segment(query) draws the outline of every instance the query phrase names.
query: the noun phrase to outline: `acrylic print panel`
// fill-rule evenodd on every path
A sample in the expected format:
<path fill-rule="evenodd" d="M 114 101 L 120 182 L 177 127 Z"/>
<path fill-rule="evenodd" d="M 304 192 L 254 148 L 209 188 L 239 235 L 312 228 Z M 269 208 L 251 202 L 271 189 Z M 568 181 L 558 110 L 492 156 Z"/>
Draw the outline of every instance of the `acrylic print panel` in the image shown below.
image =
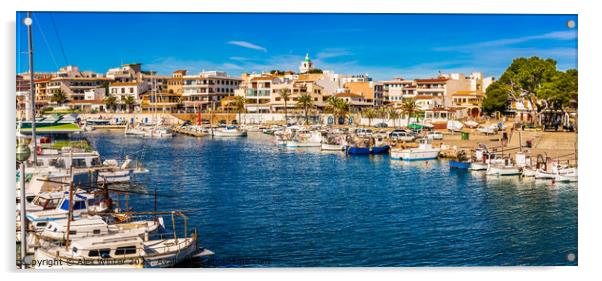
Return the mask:
<path fill-rule="evenodd" d="M 419 266 L 574 266 L 578 264 L 577 238 L 577 83 L 577 15 L 209 13 L 55 12 L 16 12 L 16 98 L 18 138 L 17 201 L 17 266 L 26 268 L 269 267 L 396 267 Z"/>

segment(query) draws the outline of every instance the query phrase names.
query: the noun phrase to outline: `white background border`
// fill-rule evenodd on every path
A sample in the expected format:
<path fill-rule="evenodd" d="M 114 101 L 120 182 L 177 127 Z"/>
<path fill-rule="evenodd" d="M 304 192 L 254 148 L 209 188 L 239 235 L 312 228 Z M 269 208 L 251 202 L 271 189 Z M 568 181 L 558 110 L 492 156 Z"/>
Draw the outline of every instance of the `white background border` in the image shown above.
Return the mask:
<path fill-rule="evenodd" d="M 2 241 L 4 245 L 1 264 L 6 280 L 13 280 L 17 278 L 37 280 L 50 278 L 86 280 L 112 280 L 116 278 L 136 278 L 140 280 L 185 279 L 189 280 L 222 278 L 274 280 L 291 279 L 303 280 L 319 278 L 329 279 L 341 277 L 347 280 L 390 279 L 474 280 L 512 280 L 517 278 L 545 280 L 572 280 L 576 278 L 592 278 L 600 275 L 601 260 L 600 231 L 602 196 L 600 178 L 600 134 L 602 95 L 601 61 L 602 13 L 599 1 L 569 0 L 425 0 L 421 1 L 365 0 L 307 0 L 303 1 L 253 0 L 211 1 L 175 0 L 104 0 L 96 2 L 65 0 L 19 0 L 8 3 L 1 1 L 2 31 L 2 67 L 0 67 L 2 83 L 1 102 L 2 161 L 3 221 Z M 37 273 L 16 275 L 14 267 L 14 198 L 14 128 L 15 50 L 15 11 L 126 11 L 231 12 L 283 12 L 394 13 L 463 13 L 578 14 L 579 46 L 579 60 L 578 65 L 580 94 L 579 123 L 579 162 L 580 166 L 579 199 L 579 267 L 500 267 L 478 268 L 349 268 L 335 269 L 321 268 L 299 269 L 248 269 L 244 270 L 208 269 L 151 270 L 130 272 L 96 271 L 81 271 L 49 275 Z"/>

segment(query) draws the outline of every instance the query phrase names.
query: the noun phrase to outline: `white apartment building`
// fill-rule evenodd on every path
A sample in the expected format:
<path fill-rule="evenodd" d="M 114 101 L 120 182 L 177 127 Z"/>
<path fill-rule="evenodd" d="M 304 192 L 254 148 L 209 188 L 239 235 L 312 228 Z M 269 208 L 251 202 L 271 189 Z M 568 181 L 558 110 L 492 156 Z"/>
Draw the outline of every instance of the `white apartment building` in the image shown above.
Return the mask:
<path fill-rule="evenodd" d="M 197 75 L 187 75 L 183 76 L 183 93 L 182 93 L 184 109 L 188 112 L 196 112 L 196 110 L 206 110 L 210 108 L 217 108 L 219 101 L 228 96 L 233 96 L 236 89 L 238 89 L 242 80 L 241 78 L 228 76 L 226 72 L 216 71 L 204 71 Z"/>

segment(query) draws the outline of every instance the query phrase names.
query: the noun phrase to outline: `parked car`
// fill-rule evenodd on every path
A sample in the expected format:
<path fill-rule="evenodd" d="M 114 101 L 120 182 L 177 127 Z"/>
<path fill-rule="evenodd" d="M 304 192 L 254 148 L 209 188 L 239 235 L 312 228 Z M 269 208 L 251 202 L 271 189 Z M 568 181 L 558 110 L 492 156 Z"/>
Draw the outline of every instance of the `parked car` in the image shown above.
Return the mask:
<path fill-rule="evenodd" d="M 378 123 L 374 126 L 377 128 L 387 128 L 388 126 L 388 124 L 383 122 L 382 123 Z"/>
<path fill-rule="evenodd" d="M 361 137 L 364 137 L 372 135 L 372 131 L 371 129 L 359 128 L 355 130 L 355 134 Z"/>
<path fill-rule="evenodd" d="M 414 141 L 416 138 L 414 134 L 401 130 L 393 130 L 389 135 L 390 139 L 392 140 L 399 141 L 403 141 L 407 142 L 410 141 Z"/>
<path fill-rule="evenodd" d="M 440 132 L 432 131 L 427 133 L 427 139 L 430 140 L 442 140 L 443 138 L 443 134 Z"/>

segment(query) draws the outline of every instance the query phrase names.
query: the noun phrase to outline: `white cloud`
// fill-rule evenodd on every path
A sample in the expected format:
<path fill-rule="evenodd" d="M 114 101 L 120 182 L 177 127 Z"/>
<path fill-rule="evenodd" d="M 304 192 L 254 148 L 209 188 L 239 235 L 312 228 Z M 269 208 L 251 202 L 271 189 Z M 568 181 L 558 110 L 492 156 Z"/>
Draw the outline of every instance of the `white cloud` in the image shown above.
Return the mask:
<path fill-rule="evenodd" d="M 263 47 L 249 42 L 243 41 L 230 41 L 226 43 L 228 44 L 235 45 L 245 48 L 263 51 L 263 52 L 267 52 L 267 49 Z"/>
<path fill-rule="evenodd" d="M 519 37 L 513 38 L 509 38 L 487 41 L 478 42 L 470 44 L 454 46 L 440 47 L 434 48 L 435 51 L 461 51 L 468 52 L 485 47 L 503 47 L 535 40 L 559 40 L 564 41 L 569 40 L 573 40 L 577 38 L 577 30 L 569 30 L 567 31 L 560 31 L 547 33 L 543 34 Z"/>

